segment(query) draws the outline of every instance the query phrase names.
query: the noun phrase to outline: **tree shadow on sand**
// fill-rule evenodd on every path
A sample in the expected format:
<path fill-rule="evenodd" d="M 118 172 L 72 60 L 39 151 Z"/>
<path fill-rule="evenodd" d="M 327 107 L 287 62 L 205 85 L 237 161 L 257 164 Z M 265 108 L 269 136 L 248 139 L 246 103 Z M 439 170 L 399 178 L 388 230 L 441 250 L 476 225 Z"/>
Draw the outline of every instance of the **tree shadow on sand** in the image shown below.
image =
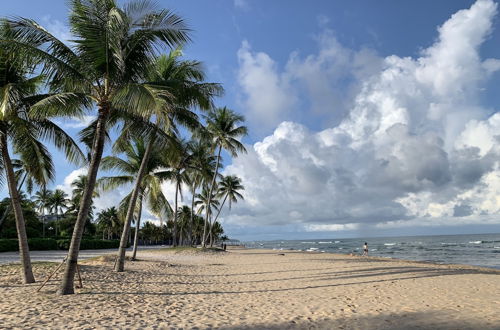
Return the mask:
<path fill-rule="evenodd" d="M 263 323 L 238 326 L 230 326 L 217 328 L 224 330 L 257 330 L 266 329 L 270 330 L 293 329 L 352 329 L 375 330 L 414 330 L 418 329 L 449 330 L 476 330 L 500 329 L 500 325 L 487 320 L 471 320 L 450 311 L 430 311 L 428 312 L 405 312 L 397 314 L 383 314 L 357 317 L 357 316 L 343 317 L 319 320 L 314 320 L 310 318 L 298 317 L 294 320 L 280 323 Z"/>

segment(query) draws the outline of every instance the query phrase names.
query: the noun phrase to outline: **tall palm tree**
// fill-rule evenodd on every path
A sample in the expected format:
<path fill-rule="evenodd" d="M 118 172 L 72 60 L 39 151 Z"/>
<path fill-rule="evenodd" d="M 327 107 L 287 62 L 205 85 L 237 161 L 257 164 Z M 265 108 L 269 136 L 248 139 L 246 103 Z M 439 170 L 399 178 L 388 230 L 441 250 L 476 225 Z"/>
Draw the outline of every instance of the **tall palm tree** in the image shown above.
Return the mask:
<path fill-rule="evenodd" d="M 196 200 L 194 205 L 199 206 L 197 212 L 198 214 L 202 214 L 204 212 L 206 217 L 203 228 L 202 245 L 205 249 L 206 246 L 207 234 L 207 228 L 210 228 L 212 226 L 208 226 L 207 223 L 211 224 L 211 218 L 212 210 L 214 209 L 218 212 L 220 203 L 216 198 L 215 194 L 213 192 L 210 196 L 209 193 L 210 189 L 205 184 L 201 192 L 201 193 L 196 195 L 197 200 Z"/>
<path fill-rule="evenodd" d="M 232 203 L 236 203 L 239 199 L 243 200 L 244 199 L 243 195 L 238 192 L 245 189 L 241 183 L 241 179 L 236 176 L 230 175 L 224 177 L 219 183 L 219 186 L 217 194 L 217 198 L 224 198 L 222 203 L 214 220 L 216 222 L 226 201 L 229 200 L 229 210 L 231 210 Z"/>
<path fill-rule="evenodd" d="M 34 67 L 21 58 L 22 54 L 0 44 L 0 134 L 1 168 L 6 176 L 17 228 L 21 262 L 23 266 L 23 276 L 25 284 L 35 282 L 31 267 L 24 217 L 22 212 L 14 167 L 10 154 L 10 150 L 19 155 L 25 170 L 38 186 L 44 186 L 54 177 L 54 169 L 50 154 L 41 140 L 52 142 L 60 149 L 65 150 L 67 156 L 74 160 L 78 159 L 81 153 L 72 139 L 55 124 L 42 115 L 34 116 L 31 106 L 39 100 L 44 99 L 43 95 L 38 94 L 44 75 L 33 75 Z M 0 27 L 0 40 L 4 41 L 12 38 L 12 31 L 3 20 Z"/>
<path fill-rule="evenodd" d="M 215 157 L 211 152 L 209 143 L 205 140 L 197 139 L 198 140 L 193 140 L 188 143 L 188 148 L 191 155 L 190 160 L 190 165 L 188 169 L 188 173 L 191 191 L 191 224 L 193 227 L 195 223 L 194 219 L 195 213 L 195 204 L 196 192 L 201 185 L 212 178 L 215 170 Z M 189 236 L 192 236 L 194 228 L 190 227 Z"/>
<path fill-rule="evenodd" d="M 56 189 L 52 194 L 50 197 L 49 202 L 49 208 L 51 212 L 55 213 L 56 219 L 55 229 L 56 237 L 58 236 L 59 218 L 60 215 L 64 213 L 64 212 L 68 207 L 68 205 L 69 201 L 68 196 L 64 191 L 60 189 Z"/>
<path fill-rule="evenodd" d="M 188 30 L 181 18 L 167 10 L 157 8 L 152 2 L 145 0 L 131 1 L 120 7 L 116 0 L 70 0 L 69 25 L 74 40 L 70 46 L 59 40 L 33 20 L 22 18 L 9 19 L 8 23 L 13 32 L 12 41 L 1 41 L 0 45 L 35 58 L 43 63 L 42 70 L 47 76 L 54 95 L 37 104 L 35 108 L 39 114 L 54 116 L 83 116 L 85 109 L 92 111 L 97 106 L 96 120 L 86 132 L 88 139 L 91 143 L 91 157 L 88 169 L 88 181 L 82 199 L 72 238 L 64 275 L 58 294 L 74 294 L 74 278 L 81 240 L 105 143 L 106 131 L 119 120 L 134 118 L 136 122 L 145 122 L 156 106 L 160 95 L 168 97 L 166 92 L 142 83 L 146 69 L 162 47 L 171 47 L 189 41 Z"/>
<path fill-rule="evenodd" d="M 104 157 L 101 163 L 101 169 L 109 171 L 119 171 L 119 175 L 102 177 L 98 180 L 98 184 L 101 189 L 106 190 L 114 189 L 120 186 L 132 184 L 136 179 L 145 158 L 147 146 L 144 140 L 139 138 L 134 141 L 134 144 L 122 144 L 117 150 L 125 155 L 125 159 L 115 156 L 110 156 Z M 138 202 L 135 203 L 134 211 L 136 215 L 136 228 L 134 240 L 133 259 L 135 258 L 138 242 L 138 235 L 141 217 L 143 196 L 150 199 L 154 199 L 156 204 L 160 203 L 168 203 L 161 190 L 161 181 L 153 172 L 163 164 L 162 149 L 159 145 L 152 145 L 151 150 L 151 155 L 144 164 L 143 168 L 145 173 L 143 176 L 142 183 L 138 198 Z M 128 207 L 130 204 L 131 194 L 129 194 L 123 204 L 125 208 L 124 213 L 128 211 Z"/>
<path fill-rule="evenodd" d="M 187 143 L 181 140 L 178 146 L 180 147 L 175 155 L 165 157 L 164 164 L 169 167 L 166 169 L 158 171 L 154 174 L 164 181 L 170 181 L 174 184 L 175 188 L 174 206 L 173 210 L 174 210 L 172 221 L 173 221 L 173 247 L 177 246 L 178 242 L 178 234 L 177 227 L 178 223 L 177 218 L 179 194 L 182 201 L 182 185 L 184 184 L 189 185 L 189 179 L 188 170 L 190 162 L 190 155 L 188 152 Z"/>
<path fill-rule="evenodd" d="M 174 136 L 177 132 L 177 125 L 180 124 L 191 129 L 199 127 L 198 117 L 190 109 L 193 105 L 205 110 L 212 107 L 212 98 L 221 94 L 223 88 L 218 84 L 204 82 L 205 76 L 200 62 L 178 60 L 182 53 L 178 48 L 167 56 L 159 56 L 149 69 L 146 78 L 146 84 L 155 88 L 159 88 L 168 93 L 169 97 L 158 96 L 164 100 L 161 106 L 157 107 L 154 112 L 156 125 L 162 130 Z M 116 271 L 124 271 L 126 240 L 134 212 L 134 208 L 136 203 L 145 169 L 144 167 L 139 170 L 131 197 L 119 250 L 119 257 L 115 267 Z M 157 132 L 153 132 L 149 139 L 149 144 L 142 162 L 147 163 L 151 147 L 157 138 Z"/>
<path fill-rule="evenodd" d="M 42 221 L 42 234 L 44 238 L 45 236 L 45 213 L 48 209 L 50 205 L 49 203 L 52 195 L 52 191 L 47 189 L 45 186 L 39 190 L 35 193 L 34 197 L 34 201 L 37 206 L 38 212 L 40 214 Z"/>
<path fill-rule="evenodd" d="M 193 223 L 194 219 L 192 208 L 186 205 L 182 205 L 179 209 L 177 213 L 178 222 L 179 242 L 180 245 L 184 245 L 186 242 L 188 246 L 192 244 L 192 236 L 193 228 L 195 224 Z"/>
<path fill-rule="evenodd" d="M 233 157 L 237 157 L 238 152 L 247 152 L 243 144 L 237 140 L 247 134 L 247 126 L 237 126 L 242 122 L 244 122 L 244 117 L 225 107 L 210 111 L 206 119 L 207 123 L 206 131 L 212 142 L 215 149 L 217 149 L 217 154 L 216 167 L 208 193 L 208 205 L 210 205 L 210 201 L 216 184 L 216 180 L 221 159 L 221 151 L 223 149 L 230 153 Z M 203 247 L 206 247 L 206 234 L 210 216 L 210 209 L 209 207 L 205 215 L 205 223 L 203 239 Z"/>

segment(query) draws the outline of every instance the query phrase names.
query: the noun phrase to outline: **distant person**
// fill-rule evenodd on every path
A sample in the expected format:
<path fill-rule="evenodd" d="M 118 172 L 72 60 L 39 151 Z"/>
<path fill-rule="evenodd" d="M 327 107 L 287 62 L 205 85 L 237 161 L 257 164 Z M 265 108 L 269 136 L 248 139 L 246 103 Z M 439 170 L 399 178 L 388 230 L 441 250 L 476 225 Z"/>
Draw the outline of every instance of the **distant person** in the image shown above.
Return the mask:
<path fill-rule="evenodd" d="M 368 246 L 367 242 L 364 243 L 363 252 L 363 256 L 368 256 L 368 253 L 369 249 L 368 251 Z"/>

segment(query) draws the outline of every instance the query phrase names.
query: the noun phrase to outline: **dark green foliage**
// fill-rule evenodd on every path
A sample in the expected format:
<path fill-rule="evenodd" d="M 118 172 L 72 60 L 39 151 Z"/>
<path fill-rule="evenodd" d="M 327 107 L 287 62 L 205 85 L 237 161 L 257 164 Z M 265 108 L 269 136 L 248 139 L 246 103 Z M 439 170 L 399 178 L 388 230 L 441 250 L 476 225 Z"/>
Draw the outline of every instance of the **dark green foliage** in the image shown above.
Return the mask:
<path fill-rule="evenodd" d="M 61 239 L 57 240 L 50 238 L 45 239 L 41 238 L 32 238 L 28 240 L 29 247 L 31 251 L 42 250 L 68 250 L 70 243 L 70 239 Z M 83 250 L 88 249 L 111 249 L 119 247 L 119 240 L 110 240 L 88 239 L 82 239 L 80 248 Z M 0 239 L 0 252 L 18 251 L 18 243 L 17 239 Z"/>
<path fill-rule="evenodd" d="M 17 239 L 0 239 L 0 252 L 17 251 L 18 251 L 18 243 Z"/>
<path fill-rule="evenodd" d="M 80 250 L 91 249 L 107 249 L 118 248 L 120 241 L 118 240 L 111 240 L 89 239 L 82 239 L 80 246 Z M 61 240 L 57 240 L 57 245 L 60 250 L 68 250 L 70 245 L 71 239 L 63 239 Z"/>
<path fill-rule="evenodd" d="M 28 239 L 29 249 L 33 251 L 36 250 L 56 250 L 58 249 L 57 242 L 56 240 L 48 238 L 32 238 Z"/>
<path fill-rule="evenodd" d="M 42 223 L 38 220 L 33 203 L 25 198 L 21 194 L 21 205 L 25 219 L 27 235 L 29 239 L 29 237 L 38 237 L 42 236 Z M 5 221 L 1 224 L 0 229 L 0 238 L 17 238 L 17 233 L 16 229 L 15 220 L 12 208 L 9 208 Z M 7 207 L 10 203 L 10 198 L 4 198 L 0 203 L 0 217 L 2 217 L 7 209 Z"/>

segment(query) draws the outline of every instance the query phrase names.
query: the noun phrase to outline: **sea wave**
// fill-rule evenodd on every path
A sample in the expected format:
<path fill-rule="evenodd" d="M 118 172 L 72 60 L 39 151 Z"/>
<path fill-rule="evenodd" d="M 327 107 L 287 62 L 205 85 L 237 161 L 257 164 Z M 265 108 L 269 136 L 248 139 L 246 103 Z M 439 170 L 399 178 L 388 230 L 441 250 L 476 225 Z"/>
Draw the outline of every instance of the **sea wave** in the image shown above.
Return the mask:
<path fill-rule="evenodd" d="M 469 241 L 469 244 L 481 244 L 484 242 L 482 241 Z"/>
<path fill-rule="evenodd" d="M 392 246 L 396 245 L 396 243 L 384 243 L 385 246 Z"/>

